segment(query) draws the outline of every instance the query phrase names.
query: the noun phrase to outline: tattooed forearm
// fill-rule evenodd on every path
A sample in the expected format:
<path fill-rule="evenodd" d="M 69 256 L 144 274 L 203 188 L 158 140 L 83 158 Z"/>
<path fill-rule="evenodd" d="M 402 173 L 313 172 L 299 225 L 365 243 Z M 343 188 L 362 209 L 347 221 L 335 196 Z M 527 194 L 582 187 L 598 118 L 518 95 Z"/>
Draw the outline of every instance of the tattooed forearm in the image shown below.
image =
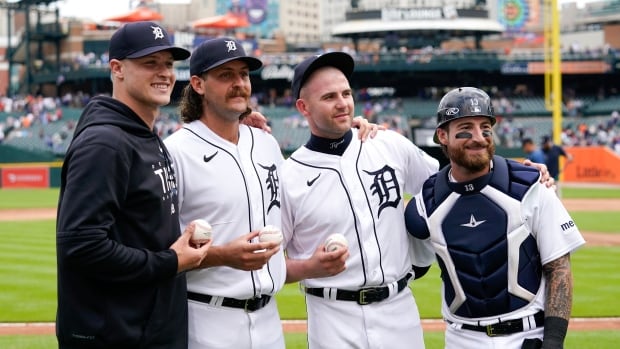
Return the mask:
<path fill-rule="evenodd" d="M 569 320 L 570 316 L 572 301 L 572 291 L 573 285 L 572 274 L 570 268 L 570 256 L 567 254 L 557 259 L 548 263 L 543 266 L 543 272 L 546 279 L 546 294 L 545 317 L 553 316 L 563 318 Z"/>

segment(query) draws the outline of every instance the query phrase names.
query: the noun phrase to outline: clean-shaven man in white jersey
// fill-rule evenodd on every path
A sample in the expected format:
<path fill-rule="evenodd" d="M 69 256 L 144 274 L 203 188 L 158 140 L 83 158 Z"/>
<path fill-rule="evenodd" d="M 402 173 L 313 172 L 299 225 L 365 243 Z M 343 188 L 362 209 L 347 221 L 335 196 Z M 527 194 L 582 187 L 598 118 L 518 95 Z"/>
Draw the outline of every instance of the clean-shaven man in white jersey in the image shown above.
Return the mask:
<path fill-rule="evenodd" d="M 445 343 L 446 349 L 553 349 L 561 349 L 566 335 L 572 302 L 572 280 L 570 262 L 570 254 L 585 242 L 574 222 L 553 190 L 547 188 L 539 182 L 540 173 L 535 169 L 495 155 L 492 128 L 496 121 L 490 97 L 483 91 L 470 86 L 449 91 L 441 100 L 437 112 L 437 126 L 434 138 L 449 159 L 451 163 L 426 181 L 423 190 L 406 206 L 406 223 L 408 231 L 416 238 L 434 248 L 442 276 L 442 313 L 447 324 Z"/>
<path fill-rule="evenodd" d="M 432 260 L 419 264 L 412 256 L 403 218 L 405 193 L 415 194 L 429 176 L 438 170 L 438 161 L 428 155 L 403 136 L 393 131 L 383 131 L 364 143 L 358 140 L 357 131 L 350 128 L 354 110 L 353 94 L 348 80 L 353 71 L 354 61 L 350 55 L 340 52 L 332 52 L 306 59 L 295 68 L 292 89 L 298 111 L 307 119 L 311 134 L 307 143 L 292 154 L 282 167 L 282 226 L 287 254 L 287 282 L 300 281 L 306 293 L 309 348 L 391 348 L 424 348 L 422 329 L 415 300 L 407 284 L 414 276 L 412 264 L 420 267 L 418 277 L 426 271 Z M 327 253 L 323 249 L 324 240 L 332 233 L 345 234 L 349 248 Z"/>
<path fill-rule="evenodd" d="M 197 219 L 204 219 L 213 227 L 213 243 L 210 250 L 210 258 L 204 261 L 200 269 L 188 273 L 189 348 L 234 348 L 271 349 L 284 348 L 283 331 L 274 296 L 283 286 L 285 278 L 285 265 L 283 252 L 278 242 L 262 243 L 257 241 L 258 231 L 266 225 L 281 225 L 280 169 L 283 159 L 279 145 L 272 135 L 260 129 L 240 124 L 240 120 L 247 114 L 251 92 L 250 72 L 263 66 L 260 60 L 246 55 L 240 42 L 225 37 L 204 41 L 193 52 L 190 61 L 190 83 L 184 90 L 179 109 L 185 125 L 165 140 L 172 157 L 178 181 L 180 223 L 182 227 Z"/>

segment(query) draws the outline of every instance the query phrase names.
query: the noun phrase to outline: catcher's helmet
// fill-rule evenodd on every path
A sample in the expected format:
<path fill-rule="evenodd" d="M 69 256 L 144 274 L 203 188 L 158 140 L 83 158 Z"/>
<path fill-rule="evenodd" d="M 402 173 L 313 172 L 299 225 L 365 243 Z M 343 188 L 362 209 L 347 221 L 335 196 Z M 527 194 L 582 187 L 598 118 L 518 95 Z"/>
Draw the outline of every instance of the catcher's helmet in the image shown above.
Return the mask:
<path fill-rule="evenodd" d="M 478 116 L 487 116 L 491 121 L 493 126 L 496 121 L 490 97 L 483 91 L 477 88 L 471 87 L 461 87 L 449 91 L 440 101 L 437 111 L 437 127 L 438 129 L 452 120 L 465 117 Z M 439 144 L 436 130 L 433 138 L 435 142 Z"/>

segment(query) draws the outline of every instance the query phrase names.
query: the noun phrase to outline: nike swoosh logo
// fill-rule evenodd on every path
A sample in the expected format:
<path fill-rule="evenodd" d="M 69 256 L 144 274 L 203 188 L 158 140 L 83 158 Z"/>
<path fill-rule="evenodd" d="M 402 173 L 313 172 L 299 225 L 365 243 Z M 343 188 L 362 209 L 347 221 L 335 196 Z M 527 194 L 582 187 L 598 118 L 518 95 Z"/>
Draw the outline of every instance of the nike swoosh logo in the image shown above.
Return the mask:
<path fill-rule="evenodd" d="M 307 186 L 309 186 L 309 187 L 313 185 L 316 180 L 320 177 L 321 173 L 319 173 L 314 179 L 310 180 L 307 181 Z"/>
<path fill-rule="evenodd" d="M 215 152 L 215 153 L 210 156 L 204 155 L 203 159 L 205 163 L 208 162 L 214 158 L 218 153 L 218 151 Z"/>

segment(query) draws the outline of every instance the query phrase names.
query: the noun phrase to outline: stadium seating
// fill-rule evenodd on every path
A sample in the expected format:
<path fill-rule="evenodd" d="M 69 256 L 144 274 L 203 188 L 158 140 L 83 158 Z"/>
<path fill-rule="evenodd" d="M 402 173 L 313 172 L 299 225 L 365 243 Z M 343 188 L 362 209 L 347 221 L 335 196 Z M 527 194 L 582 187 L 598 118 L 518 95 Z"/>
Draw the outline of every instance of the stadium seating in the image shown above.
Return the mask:
<path fill-rule="evenodd" d="M 588 107 L 585 111 L 585 114 L 594 116 L 597 115 L 609 115 L 615 110 L 620 112 L 620 96 L 615 96 L 601 100 L 596 101 L 592 101 Z"/>
<path fill-rule="evenodd" d="M 412 118 L 424 118 L 433 117 L 436 115 L 438 102 L 437 100 L 416 98 L 404 98 L 403 101 L 403 105 L 406 115 Z"/>
<path fill-rule="evenodd" d="M 17 130 L 18 134 L 6 137 L 3 144 L 35 152 L 45 152 L 63 156 L 73 136 L 73 130 L 67 123 L 75 123 L 80 116 L 81 108 L 63 108 L 63 117 L 61 121 L 51 122 L 45 125 L 35 122 L 28 128 Z M 512 143 L 514 147 L 519 147 L 518 138 L 513 133 L 521 132 L 524 137 L 530 137 L 538 141 L 542 136 L 552 134 L 552 123 L 551 114 L 545 107 L 543 97 L 512 97 L 512 101 L 517 106 L 510 115 L 497 114 L 504 120 L 509 121 L 508 126 L 504 131 L 502 122 L 498 123 L 497 134 L 506 137 L 511 137 L 516 141 Z M 272 106 L 261 107 L 261 112 L 270 119 L 273 134 L 278 141 L 283 151 L 288 154 L 307 141 L 309 132 L 305 119 L 292 107 Z M 403 98 L 401 107 L 397 110 L 385 110 L 375 115 L 377 123 L 395 118 L 402 123 L 398 126 L 408 134 L 411 121 L 416 120 L 416 124 L 424 124 L 426 120 L 434 120 L 437 104 L 437 100 L 417 98 Z M 568 117 L 564 108 L 563 127 L 575 128 L 581 123 L 598 126 L 607 122 L 612 111 L 620 109 L 620 96 L 599 100 L 592 98 L 582 98 L 584 105 L 584 117 Z M 162 107 L 162 112 L 170 116 L 170 120 L 175 120 L 177 113 L 177 106 Z M 0 123 L 4 122 L 9 115 L 16 117 L 16 113 L 0 113 Z M 362 103 L 357 103 L 356 115 L 361 115 Z M 56 137 L 56 142 L 51 142 L 52 137 Z M 432 122 L 425 127 L 433 127 Z M 59 142 L 58 135 L 62 135 Z"/>

